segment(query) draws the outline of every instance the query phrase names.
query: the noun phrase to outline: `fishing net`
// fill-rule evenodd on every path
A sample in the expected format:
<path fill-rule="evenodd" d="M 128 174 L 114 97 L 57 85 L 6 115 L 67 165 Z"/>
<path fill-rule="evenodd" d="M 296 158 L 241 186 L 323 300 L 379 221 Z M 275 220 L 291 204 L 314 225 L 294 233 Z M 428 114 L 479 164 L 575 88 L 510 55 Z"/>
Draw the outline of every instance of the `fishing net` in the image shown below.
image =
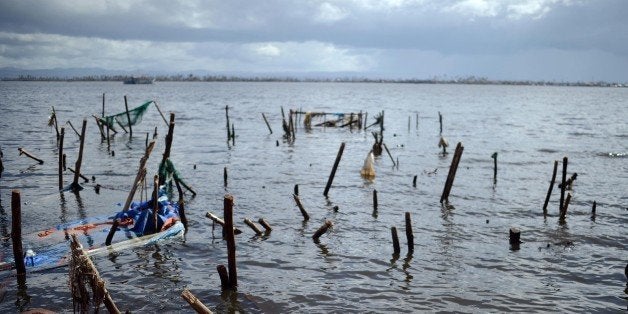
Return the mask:
<path fill-rule="evenodd" d="M 177 181 L 187 189 L 191 191 L 195 194 L 191 188 L 182 178 L 180 174 L 176 169 L 174 165 L 170 159 L 166 159 L 165 162 L 161 163 L 159 167 L 159 174 L 160 178 L 164 178 L 165 183 L 172 187 L 173 179 Z"/>
<path fill-rule="evenodd" d="M 128 111 L 128 117 L 126 111 L 118 114 L 107 116 L 99 119 L 104 124 L 105 124 L 111 129 L 115 131 L 114 122 L 123 128 L 127 127 L 130 125 L 132 126 L 140 123 L 145 112 L 147 111 L 148 107 L 154 101 L 150 100 L 143 104 L 133 109 Z"/>

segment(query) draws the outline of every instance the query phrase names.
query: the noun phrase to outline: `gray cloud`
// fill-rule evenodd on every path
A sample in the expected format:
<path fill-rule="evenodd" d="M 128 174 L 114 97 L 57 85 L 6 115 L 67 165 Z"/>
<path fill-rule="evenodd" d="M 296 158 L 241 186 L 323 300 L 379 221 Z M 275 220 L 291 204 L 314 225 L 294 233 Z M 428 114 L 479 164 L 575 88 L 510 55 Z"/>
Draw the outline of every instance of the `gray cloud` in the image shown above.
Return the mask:
<path fill-rule="evenodd" d="M 586 1 L 582 0 L 527 0 L 505 1 L 495 0 L 279 1 L 129 1 L 8 0 L 0 2 L 0 66 L 46 67 L 45 60 L 58 66 L 81 65 L 82 56 L 99 66 L 110 68 L 138 67 L 178 69 L 182 70 L 236 68 L 240 71 L 345 71 L 416 77 L 440 75 L 484 75 L 490 77 L 529 79 L 590 79 L 626 80 L 628 51 L 628 3 L 621 0 Z M 126 52 L 153 53 L 154 59 L 116 53 L 116 49 Z M 37 60 L 38 49 L 48 54 Z"/>

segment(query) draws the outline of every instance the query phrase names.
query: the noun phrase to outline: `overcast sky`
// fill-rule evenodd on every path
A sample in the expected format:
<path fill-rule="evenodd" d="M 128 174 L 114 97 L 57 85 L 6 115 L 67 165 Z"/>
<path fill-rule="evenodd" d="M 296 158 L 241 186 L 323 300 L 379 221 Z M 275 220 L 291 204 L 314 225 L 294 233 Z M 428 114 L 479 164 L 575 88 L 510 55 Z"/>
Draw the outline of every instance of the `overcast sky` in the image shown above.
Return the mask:
<path fill-rule="evenodd" d="M 0 0 L 0 66 L 31 69 L 72 68 L 100 68 L 113 70 L 162 71 L 182 73 L 196 70 L 247 73 L 330 73 L 340 72 L 360 76 L 394 78 L 449 78 L 473 76 L 495 79 L 566 81 L 628 81 L 628 1 L 624 0 L 277 0 L 190 0 L 137 0 Z"/>

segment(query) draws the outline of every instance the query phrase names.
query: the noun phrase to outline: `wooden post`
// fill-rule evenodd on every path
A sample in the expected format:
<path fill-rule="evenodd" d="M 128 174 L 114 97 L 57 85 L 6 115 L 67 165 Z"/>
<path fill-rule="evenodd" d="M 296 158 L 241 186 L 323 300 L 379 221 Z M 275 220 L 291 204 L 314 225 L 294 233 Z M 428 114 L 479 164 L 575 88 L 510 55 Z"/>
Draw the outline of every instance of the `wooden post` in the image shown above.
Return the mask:
<path fill-rule="evenodd" d="M 592 205 L 591 217 L 594 219 L 595 219 L 596 213 L 596 201 L 594 201 Z"/>
<path fill-rule="evenodd" d="M 309 220 L 309 216 L 305 209 L 304 208 L 298 196 L 294 194 L 293 193 L 293 197 L 305 221 Z"/>
<path fill-rule="evenodd" d="M 509 242 L 512 250 L 519 250 L 520 242 L 521 244 L 520 237 L 520 230 L 517 228 L 512 227 L 509 231 Z"/>
<path fill-rule="evenodd" d="M 221 283 L 221 287 L 224 291 L 225 290 L 229 289 L 229 277 L 228 272 L 226 268 L 223 264 L 221 264 L 217 266 L 217 272 L 218 272 Z"/>
<path fill-rule="evenodd" d="M 59 139 L 60 133 L 59 134 L 58 122 L 57 115 L 56 117 L 56 112 L 54 106 L 52 106 L 52 116 L 54 120 L 54 124 L 56 133 L 56 138 Z"/>
<path fill-rule="evenodd" d="M 233 229 L 233 205 L 234 201 L 233 196 L 229 195 L 225 195 L 224 200 L 224 213 L 226 237 L 228 253 L 228 262 L 229 284 L 229 288 L 235 290 L 237 289 L 237 279 L 236 256 L 236 250 L 235 239 Z"/>
<path fill-rule="evenodd" d="M 120 222 L 119 219 L 114 219 L 111 227 L 106 238 L 105 245 L 108 246 L 110 245 L 114 235 L 117 230 L 118 227 Z"/>
<path fill-rule="evenodd" d="M 393 168 L 396 164 L 396 163 L 391 154 L 385 143 L 383 143 L 383 145 L 385 149 L 393 164 Z"/>
<path fill-rule="evenodd" d="M 212 312 L 195 296 L 186 288 L 182 293 L 181 296 L 197 313 L 202 314 L 211 314 Z"/>
<path fill-rule="evenodd" d="M 455 176 L 462 153 L 464 149 L 464 145 L 463 147 L 460 141 L 456 147 L 456 148 L 449 171 L 445 186 L 440 201 L 441 203 L 446 200 L 448 201 L 448 197 L 450 193 L 451 188 L 453 184 Z"/>
<path fill-rule="evenodd" d="M 569 159 L 565 156 L 563 159 L 562 169 L 563 169 L 562 175 L 561 188 L 561 192 L 559 209 L 559 213 L 562 213 L 564 204 L 565 195 L 567 170 L 568 160 Z"/>
<path fill-rule="evenodd" d="M 326 197 L 328 196 L 328 192 L 332 184 L 334 177 L 345 147 L 345 143 L 343 141 L 340 146 L 339 150 L 330 175 L 327 182 L 323 195 Z"/>
<path fill-rule="evenodd" d="M 556 160 L 555 159 L 554 164 L 553 172 L 550 184 L 543 207 L 543 212 L 544 216 L 547 216 L 547 208 L 553 188 L 555 182 L 557 171 L 558 165 L 558 161 Z"/>
<path fill-rule="evenodd" d="M 391 227 L 391 231 L 393 246 L 393 255 L 398 256 L 400 253 L 400 245 L 398 237 L 398 235 L 396 227 Z"/>
<path fill-rule="evenodd" d="M 416 113 L 415 126 L 416 130 L 418 130 L 419 126 L 419 114 L 418 112 Z"/>
<path fill-rule="evenodd" d="M 231 126 L 231 134 L 232 146 L 235 146 L 235 132 L 234 123 L 232 123 Z"/>
<path fill-rule="evenodd" d="M 216 216 L 210 212 L 206 212 L 206 214 L 205 216 L 214 222 L 218 224 L 224 228 L 225 227 L 225 223 L 224 220 Z M 234 234 L 241 234 L 242 232 L 242 231 L 235 227 L 234 228 Z"/>
<path fill-rule="evenodd" d="M 103 93 L 102 100 L 102 113 L 101 117 L 104 117 L 105 115 L 105 93 Z"/>
<path fill-rule="evenodd" d="M 227 142 L 231 139 L 231 135 L 230 128 L 231 125 L 229 121 L 229 117 L 228 112 L 229 108 L 227 104 L 225 108 L 226 115 L 226 119 L 227 137 Z"/>
<path fill-rule="evenodd" d="M 568 193 L 564 203 L 563 206 L 563 207 L 560 213 L 560 219 L 559 217 L 560 222 L 564 222 L 565 221 L 568 208 L 570 201 L 572 196 L 571 193 Z"/>
<path fill-rule="evenodd" d="M 223 172 L 224 187 L 227 187 L 228 183 L 228 173 L 227 168 L 225 165 Z"/>
<path fill-rule="evenodd" d="M 298 196 L 299 194 L 299 189 L 298 184 L 295 184 L 294 188 L 294 192 L 293 194 Z"/>
<path fill-rule="evenodd" d="M 262 218 L 261 217 L 258 221 L 265 229 L 267 233 L 271 232 L 272 230 L 272 228 L 267 221 Z"/>
<path fill-rule="evenodd" d="M 314 233 L 313 237 L 312 237 L 314 241 L 318 241 L 318 240 L 323 234 L 327 232 L 330 227 L 332 227 L 333 223 L 331 221 L 327 220 L 325 220 L 324 224 Z"/>
<path fill-rule="evenodd" d="M 20 147 L 19 149 L 18 147 L 19 155 L 24 155 L 36 161 L 40 164 L 43 164 L 44 162 L 43 160 L 36 157 L 22 148 Z"/>
<path fill-rule="evenodd" d="M 160 109 L 156 101 L 153 100 L 153 103 L 158 111 L 163 120 L 167 127 L 168 125 L 169 127 L 169 124 L 164 115 Z"/>
<path fill-rule="evenodd" d="M 442 134 L 443 130 L 442 116 L 440 112 L 440 111 L 438 112 L 439 118 L 440 130 L 440 134 Z"/>
<path fill-rule="evenodd" d="M 373 201 L 373 212 L 376 213 L 378 209 L 378 200 L 377 191 L 375 188 L 373 191 L 373 197 L 372 195 Z"/>
<path fill-rule="evenodd" d="M 165 139 L 165 148 L 161 163 L 162 164 L 164 164 L 168 158 L 169 158 L 173 139 L 173 133 L 175 125 L 175 115 L 172 111 L 170 114 L 170 122 L 168 132 Z M 161 178 L 160 176 L 159 180 L 159 184 L 162 185 L 165 183 L 165 177 Z"/>
<path fill-rule="evenodd" d="M 3 162 L 2 161 L 3 155 L 0 147 L 0 178 L 1 178 L 3 170 L 4 170 Z"/>
<path fill-rule="evenodd" d="M 67 124 L 71 125 L 70 126 L 77 136 L 78 137 L 80 138 L 81 135 L 80 134 L 74 127 L 72 123 L 71 124 L 71 120 L 70 122 L 68 119 Z"/>
<path fill-rule="evenodd" d="M 83 121 L 81 134 L 80 138 L 80 142 L 79 153 L 78 158 L 75 164 L 75 168 L 74 179 L 72 185 L 72 189 L 75 191 L 81 190 L 83 188 L 79 186 L 78 180 L 79 180 L 82 161 L 83 153 L 85 138 L 85 133 L 87 122 L 85 119 Z"/>
<path fill-rule="evenodd" d="M 63 170 L 66 171 L 67 169 L 66 155 L 65 152 L 62 156 L 63 162 Z"/>
<path fill-rule="evenodd" d="M 496 184 L 497 180 L 497 158 L 498 154 L 499 153 L 495 152 L 490 156 L 493 158 L 494 162 L 494 184 Z"/>
<path fill-rule="evenodd" d="M 153 202 L 153 212 L 152 216 L 154 224 L 154 229 L 153 233 L 155 233 L 159 232 L 158 223 L 158 216 L 159 204 L 158 200 L 159 196 L 158 194 L 159 186 L 159 176 L 155 175 L 153 180 L 154 186 L 153 194 L 152 198 Z"/>
<path fill-rule="evenodd" d="M 126 95 L 124 96 L 125 106 L 126 114 L 128 122 L 130 137 L 132 137 L 132 125 L 130 117 L 129 109 L 128 108 L 127 97 Z"/>
<path fill-rule="evenodd" d="M 12 216 L 12 227 L 11 234 L 15 264 L 18 275 L 25 275 L 26 271 L 25 267 L 23 249 L 22 243 L 21 220 L 21 198 L 19 190 L 12 190 L 11 206 Z"/>
<path fill-rule="evenodd" d="M 413 187 L 416 187 L 417 179 L 417 175 L 414 175 L 413 180 Z"/>
<path fill-rule="evenodd" d="M 96 115 L 91 115 L 93 116 L 98 127 L 99 131 L 101 135 L 101 143 L 105 138 L 105 132 L 104 134 L 103 126 L 99 119 Z"/>
<path fill-rule="evenodd" d="M 63 190 L 63 156 L 64 136 L 64 128 L 62 127 L 60 132 L 59 143 L 59 150 L 58 171 L 58 178 L 59 190 Z"/>
<path fill-rule="evenodd" d="M 262 116 L 270 132 L 270 134 L 273 134 L 273 132 L 269 123 L 264 113 L 262 113 Z"/>
<path fill-rule="evenodd" d="M 105 124 L 106 128 L 106 133 L 107 145 L 108 151 L 110 148 L 110 129 L 108 124 Z"/>
<path fill-rule="evenodd" d="M 250 219 L 246 218 L 244 219 L 244 223 L 252 229 L 256 234 L 256 235 L 260 236 L 263 234 L 262 232 Z"/>
<path fill-rule="evenodd" d="M 175 180 L 175 182 L 179 196 L 178 202 L 179 208 L 179 213 L 180 219 L 182 223 L 184 226 L 186 233 L 188 229 L 188 221 L 185 214 L 185 202 L 183 196 L 183 192 L 179 180 Z"/>
<path fill-rule="evenodd" d="M 138 186 L 138 184 L 145 176 L 147 172 L 145 166 L 152 151 L 155 145 L 155 141 L 151 141 L 145 151 L 144 156 L 140 160 L 140 165 L 129 194 L 127 197 L 125 204 L 122 211 L 127 211 L 129 208 L 134 196 Z"/>
<path fill-rule="evenodd" d="M 410 255 L 413 253 L 414 249 L 414 238 L 412 230 L 411 221 L 411 217 L 409 212 L 405 212 L 405 228 L 407 240 L 408 250 L 408 254 Z"/>
<path fill-rule="evenodd" d="M 79 177 L 83 179 L 85 183 L 88 183 L 89 182 L 89 178 L 88 178 L 82 174 L 80 173 L 79 172 Z M 70 167 L 67 167 L 67 171 L 68 170 L 74 174 L 77 172 L 72 168 Z"/>

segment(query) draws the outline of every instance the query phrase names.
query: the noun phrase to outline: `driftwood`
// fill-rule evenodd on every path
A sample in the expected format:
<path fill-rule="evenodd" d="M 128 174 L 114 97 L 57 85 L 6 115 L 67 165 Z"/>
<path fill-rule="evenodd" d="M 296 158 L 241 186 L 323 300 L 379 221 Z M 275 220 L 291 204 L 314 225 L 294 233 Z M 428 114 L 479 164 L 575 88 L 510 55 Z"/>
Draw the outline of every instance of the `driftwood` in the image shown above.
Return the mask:
<path fill-rule="evenodd" d="M 36 161 L 40 164 L 44 164 L 44 162 L 43 160 L 36 157 L 22 148 L 20 147 L 19 149 L 18 147 L 19 155 L 24 155 Z"/>

